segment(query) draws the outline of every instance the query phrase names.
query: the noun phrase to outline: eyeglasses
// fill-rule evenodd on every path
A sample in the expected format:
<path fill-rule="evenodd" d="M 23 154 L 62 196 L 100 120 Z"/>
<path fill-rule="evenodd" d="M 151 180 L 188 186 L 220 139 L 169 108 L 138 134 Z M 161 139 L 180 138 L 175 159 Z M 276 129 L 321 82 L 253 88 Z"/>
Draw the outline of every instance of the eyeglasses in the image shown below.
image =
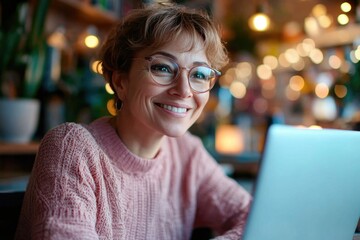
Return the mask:
<path fill-rule="evenodd" d="M 172 59 L 164 56 L 150 56 L 145 58 L 149 63 L 148 71 L 149 71 L 153 80 L 157 83 L 164 86 L 172 84 L 180 75 L 180 70 L 184 69 L 188 71 L 188 81 L 189 85 L 194 92 L 199 93 L 203 93 L 208 91 L 212 89 L 216 81 L 221 74 L 219 71 L 206 66 L 195 66 L 191 68 L 181 67 Z"/>

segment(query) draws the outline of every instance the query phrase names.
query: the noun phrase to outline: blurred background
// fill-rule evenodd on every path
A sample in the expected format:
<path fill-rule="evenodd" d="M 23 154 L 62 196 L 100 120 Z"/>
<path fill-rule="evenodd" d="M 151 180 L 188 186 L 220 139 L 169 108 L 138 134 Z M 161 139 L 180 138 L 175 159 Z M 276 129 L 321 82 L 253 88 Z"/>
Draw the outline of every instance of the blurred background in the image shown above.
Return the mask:
<path fill-rule="evenodd" d="M 208 11 L 221 25 L 221 36 L 227 47 L 231 61 L 222 71 L 222 76 L 212 91 L 210 99 L 203 114 L 190 131 L 199 136 L 215 158 L 225 164 L 230 162 L 229 171 L 234 171 L 234 163 L 242 163 L 240 171 L 251 174 L 256 173 L 257 165 L 250 165 L 259 160 L 269 126 L 274 123 L 308 127 L 350 129 L 359 130 L 360 114 L 360 77 L 359 72 L 360 46 L 360 6 L 358 1 L 322 0 L 257 0 L 253 1 L 237 0 L 181 0 L 173 2 Z M 130 10 L 157 1 L 103 0 L 0 0 L 1 6 L 0 62 L 1 98 L 14 99 L 21 97 L 33 98 L 40 102 L 38 122 L 34 133 L 29 140 L 18 143 L 3 141 L 0 147 L 0 167 L 7 169 L 4 159 L 25 158 L 33 159 L 40 140 L 49 129 L 66 121 L 88 123 L 101 116 L 114 114 L 111 89 L 105 83 L 97 66 L 97 52 L 111 27 Z M 0 110 L 0 117 L 22 111 L 12 108 L 2 115 Z M 20 83 L 30 88 L 32 92 L 18 91 Z M 19 44 L 11 51 L 14 41 Z M 7 174 L 2 171 L 2 178 Z"/>

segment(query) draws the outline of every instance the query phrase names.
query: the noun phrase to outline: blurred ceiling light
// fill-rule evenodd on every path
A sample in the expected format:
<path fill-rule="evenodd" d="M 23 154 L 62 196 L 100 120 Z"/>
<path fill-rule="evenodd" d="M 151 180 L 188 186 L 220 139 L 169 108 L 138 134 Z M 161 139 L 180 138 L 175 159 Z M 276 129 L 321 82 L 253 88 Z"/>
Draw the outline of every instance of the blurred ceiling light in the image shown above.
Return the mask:
<path fill-rule="evenodd" d="M 357 55 L 357 51 L 356 50 L 352 50 L 350 53 L 350 58 L 351 62 L 355 63 L 359 62 L 360 59 L 358 57 L 360 57 L 360 55 L 358 56 Z"/>
<path fill-rule="evenodd" d="M 99 44 L 99 40 L 97 36 L 93 35 L 90 35 L 86 36 L 84 41 L 85 45 L 89 48 L 96 48 Z"/>
<path fill-rule="evenodd" d="M 354 52 L 356 59 L 360 60 L 360 46 L 358 46 Z"/>
<path fill-rule="evenodd" d="M 109 101 L 108 99 L 107 105 L 107 109 L 109 113 L 113 116 L 117 115 L 116 114 L 116 110 L 115 105 L 114 101 L 115 103 L 114 99 L 110 99 Z"/>
<path fill-rule="evenodd" d="M 341 59 L 337 56 L 336 55 L 332 55 L 331 57 L 330 55 L 328 62 L 330 67 L 334 69 L 338 69 L 340 68 L 342 63 Z"/>
<path fill-rule="evenodd" d="M 240 81 L 244 83 L 244 84 L 248 84 L 250 80 L 251 76 L 251 71 L 250 74 L 247 68 L 239 68 L 239 63 L 236 67 L 232 67 L 227 70 L 225 74 L 227 76 L 226 79 L 222 80 L 227 82 L 226 86 L 229 87 L 232 82 L 236 81 Z"/>
<path fill-rule="evenodd" d="M 290 78 L 289 85 L 290 88 L 295 91 L 301 91 L 305 85 L 305 82 L 302 76 L 299 75 L 295 75 Z"/>
<path fill-rule="evenodd" d="M 259 78 L 264 80 L 269 79 L 272 77 L 272 71 L 270 67 L 266 65 L 262 64 L 258 66 L 256 70 L 257 74 L 257 75 Z"/>
<path fill-rule="evenodd" d="M 318 83 L 315 88 L 315 95 L 319 98 L 323 99 L 327 97 L 329 93 L 329 86 L 328 88 L 327 84 L 323 83 Z"/>
<path fill-rule="evenodd" d="M 319 49 L 315 48 L 310 52 L 309 56 L 312 62 L 316 64 L 320 64 L 323 61 L 324 57 L 322 51 Z"/>
<path fill-rule="evenodd" d="M 265 31 L 269 29 L 270 25 L 270 19 L 266 13 L 265 12 L 265 4 L 263 3 L 264 4 L 259 4 L 257 5 L 255 14 L 250 17 L 248 21 L 249 26 L 252 30 L 257 31 Z"/>
<path fill-rule="evenodd" d="M 230 86 L 230 92 L 234 98 L 241 99 L 246 95 L 247 90 L 245 84 L 241 82 L 237 81 L 234 81 Z"/>
<path fill-rule="evenodd" d="M 332 23 L 332 20 L 330 16 L 326 15 L 321 15 L 323 16 L 319 16 L 317 19 L 319 24 L 322 28 L 326 28 L 325 29 L 330 27 Z"/>
<path fill-rule="evenodd" d="M 63 27 L 59 27 L 52 33 L 51 33 L 47 39 L 47 43 L 51 46 L 60 49 L 64 49 L 66 48 L 68 43 L 65 35 L 65 28 Z"/>
<path fill-rule="evenodd" d="M 316 17 L 317 17 L 321 16 L 326 15 L 327 11 L 327 8 L 322 4 L 318 4 L 314 6 L 312 10 L 312 15 Z"/>
<path fill-rule="evenodd" d="M 346 2 L 343 2 L 340 7 L 342 11 L 346 13 L 351 11 L 352 8 L 350 3 Z"/>
<path fill-rule="evenodd" d="M 313 39 L 309 38 L 306 38 L 302 41 L 305 47 L 305 49 L 310 51 L 315 48 L 315 41 Z"/>
<path fill-rule="evenodd" d="M 312 12 L 312 16 L 305 18 L 304 27 L 307 34 L 311 36 L 311 35 L 315 35 L 319 34 L 320 30 L 320 28 L 325 28 L 325 29 L 330 27 L 332 23 L 332 19 L 328 14 L 327 16 L 327 11 L 326 7 L 322 4 L 318 4 L 313 7 Z"/>
<path fill-rule="evenodd" d="M 266 14 L 262 13 L 255 13 L 249 20 L 249 24 L 250 28 L 256 31 L 264 31 L 268 30 L 268 29 L 270 25 L 270 20 L 269 18 Z"/>
<path fill-rule="evenodd" d="M 315 49 L 315 44 L 314 40 L 310 39 L 311 38 L 306 38 L 300 43 L 296 46 L 296 50 L 299 56 L 302 57 L 308 57 L 313 49 Z"/>
<path fill-rule="evenodd" d="M 91 48 L 96 48 L 99 44 L 99 39 L 97 35 L 97 28 L 94 26 L 89 26 L 87 29 L 85 38 L 84 39 L 84 43 L 86 47 Z"/>
<path fill-rule="evenodd" d="M 311 17 L 306 17 L 304 21 L 304 25 L 305 31 L 309 36 L 313 36 L 318 34 L 320 30 L 319 29 L 319 25 L 316 19 L 317 18 Z"/>
<path fill-rule="evenodd" d="M 239 76 L 242 78 L 251 78 L 252 74 L 252 65 L 248 62 L 242 62 L 238 63 L 236 67 L 239 71 Z"/>
<path fill-rule="evenodd" d="M 347 87 L 343 85 L 338 84 L 336 85 L 335 85 L 334 89 L 335 95 L 339 98 L 344 98 L 347 94 Z"/>
<path fill-rule="evenodd" d="M 306 47 L 304 43 L 299 43 L 298 45 L 297 43 L 296 50 L 298 52 L 299 56 L 303 57 L 307 57 L 308 56 L 310 51 L 306 50 Z"/>
<path fill-rule="evenodd" d="M 340 14 L 339 16 L 338 14 L 337 20 L 340 25 L 345 25 L 349 23 L 349 17 L 345 14 Z"/>
<path fill-rule="evenodd" d="M 295 63 L 299 61 L 300 59 L 300 57 L 298 53 L 295 49 L 291 48 L 285 51 L 285 58 L 286 58 L 288 62 L 293 63 Z"/>
<path fill-rule="evenodd" d="M 278 66 L 278 61 L 276 57 L 271 55 L 268 55 L 263 58 L 263 63 L 268 66 L 273 70 L 275 70 Z"/>
<path fill-rule="evenodd" d="M 100 61 L 98 60 L 94 60 L 96 61 L 93 61 L 89 64 L 91 64 L 90 66 L 91 70 L 95 73 L 97 73 L 101 75 L 102 73 L 102 69 L 101 65 L 102 66 Z"/>
<path fill-rule="evenodd" d="M 114 92 L 109 83 L 106 83 L 105 85 L 105 89 L 108 94 L 113 95 L 114 93 Z"/>

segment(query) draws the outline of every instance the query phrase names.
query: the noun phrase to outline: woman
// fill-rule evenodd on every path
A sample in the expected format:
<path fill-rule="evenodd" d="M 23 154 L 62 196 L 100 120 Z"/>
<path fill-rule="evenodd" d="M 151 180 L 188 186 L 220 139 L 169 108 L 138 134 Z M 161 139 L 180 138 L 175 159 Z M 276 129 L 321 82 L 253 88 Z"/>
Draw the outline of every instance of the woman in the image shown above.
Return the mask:
<path fill-rule="evenodd" d="M 179 6 L 151 6 L 144 9 L 134 10 L 111 32 L 102 49 L 101 59 L 104 76 L 116 92 L 117 117 L 103 117 L 86 126 L 73 123 L 63 124 L 48 132 L 42 141 L 27 190 L 17 234 L 18 239 L 69 239 L 190 239 L 194 227 L 211 227 L 220 239 L 240 239 L 251 199 L 248 193 L 235 182 L 224 175 L 221 169 L 203 147 L 199 138 L 191 135 L 187 130 L 197 120 L 209 98 L 209 92 L 219 75 L 218 69 L 227 64 L 227 56 L 216 29 L 208 16 Z"/>

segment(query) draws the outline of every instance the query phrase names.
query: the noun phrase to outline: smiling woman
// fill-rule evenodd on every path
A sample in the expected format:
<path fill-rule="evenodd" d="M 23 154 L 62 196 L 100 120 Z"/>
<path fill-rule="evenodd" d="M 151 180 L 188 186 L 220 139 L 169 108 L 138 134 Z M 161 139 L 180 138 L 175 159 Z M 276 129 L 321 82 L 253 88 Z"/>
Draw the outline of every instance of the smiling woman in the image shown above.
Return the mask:
<path fill-rule="evenodd" d="M 25 197 L 17 235 L 17 239 L 27 239 L 32 233 L 34 238 L 61 239 L 82 236 L 88 239 L 190 239 L 193 229 L 200 227 L 212 228 L 215 237 L 230 239 L 240 239 L 251 200 L 250 195 L 233 180 L 227 177 L 217 163 L 204 148 L 200 139 L 187 131 L 199 117 L 209 98 L 209 92 L 220 74 L 218 70 L 226 64 L 228 59 L 214 23 L 206 14 L 175 5 L 169 6 L 155 5 L 133 11 L 111 32 L 102 49 L 101 57 L 104 76 L 113 88 L 117 110 L 116 116 L 101 118 L 88 125 L 65 123 L 48 132 L 41 143 Z"/>

